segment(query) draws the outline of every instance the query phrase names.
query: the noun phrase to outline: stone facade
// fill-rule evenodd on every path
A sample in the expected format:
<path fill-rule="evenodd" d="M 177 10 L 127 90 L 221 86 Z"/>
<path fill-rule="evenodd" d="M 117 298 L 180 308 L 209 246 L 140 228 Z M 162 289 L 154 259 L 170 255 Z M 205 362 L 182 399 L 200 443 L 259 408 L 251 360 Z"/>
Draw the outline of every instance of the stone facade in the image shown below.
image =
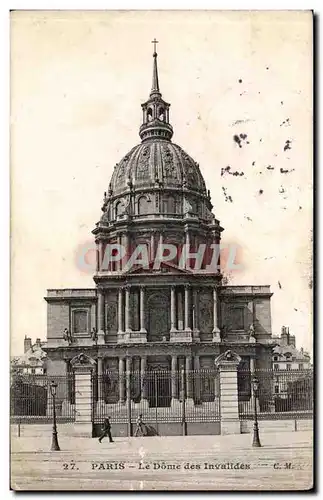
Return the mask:
<path fill-rule="evenodd" d="M 210 197 L 198 164 L 179 146 L 172 142 L 173 129 L 169 121 L 169 104 L 163 100 L 159 88 L 157 68 L 157 54 L 154 53 L 153 84 L 149 99 L 142 105 L 143 121 L 139 131 L 142 142 L 131 150 L 115 167 L 108 190 L 104 195 L 103 213 L 93 232 L 97 248 L 97 263 L 93 289 L 73 289 L 49 290 L 45 298 L 48 305 L 48 325 L 47 336 L 48 374 L 62 375 L 70 372 L 72 360 L 82 352 L 97 362 L 93 371 L 100 377 L 113 369 L 122 377 L 125 372 L 134 371 L 144 373 L 155 368 L 174 372 L 214 368 L 216 359 L 229 350 L 235 351 L 239 364 L 248 369 L 270 367 L 272 353 L 271 340 L 270 286 L 223 286 L 221 272 L 216 268 L 210 273 L 212 256 L 208 249 L 198 267 L 191 263 L 189 270 L 180 265 L 182 257 L 186 259 L 203 243 L 208 248 L 220 244 L 222 228 L 212 212 Z M 160 243 L 177 245 L 177 252 L 171 262 L 163 262 L 156 268 L 154 264 Z M 140 244 L 149 259 L 148 266 L 136 264 L 130 270 L 126 263 Z M 126 251 L 121 260 L 106 259 L 107 250 L 112 245 L 122 245 Z M 201 391 L 200 399 L 207 398 L 209 389 L 191 387 L 192 401 L 197 398 L 193 391 Z M 174 383 L 170 389 L 170 405 L 180 398 Z M 125 397 L 123 386 L 118 393 L 119 400 Z"/>

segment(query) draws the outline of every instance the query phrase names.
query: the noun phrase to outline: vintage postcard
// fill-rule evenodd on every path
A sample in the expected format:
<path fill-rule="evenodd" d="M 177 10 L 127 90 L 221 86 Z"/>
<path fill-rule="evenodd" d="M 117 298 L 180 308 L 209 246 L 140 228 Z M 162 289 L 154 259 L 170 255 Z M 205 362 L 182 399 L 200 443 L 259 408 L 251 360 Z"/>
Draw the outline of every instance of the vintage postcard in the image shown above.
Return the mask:
<path fill-rule="evenodd" d="M 63 11 L 11 11 L 11 283 L 11 369 L 10 374 L 11 488 L 15 490 L 235 490 L 307 490 L 313 488 L 313 361 L 312 316 L 313 106 L 313 19 L 311 11 Z"/>

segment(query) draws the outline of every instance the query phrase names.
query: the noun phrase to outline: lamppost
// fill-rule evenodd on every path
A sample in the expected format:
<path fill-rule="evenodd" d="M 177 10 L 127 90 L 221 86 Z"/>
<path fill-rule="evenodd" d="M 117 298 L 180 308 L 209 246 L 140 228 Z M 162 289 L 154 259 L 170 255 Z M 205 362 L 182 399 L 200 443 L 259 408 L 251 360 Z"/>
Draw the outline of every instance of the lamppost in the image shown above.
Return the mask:
<path fill-rule="evenodd" d="M 252 446 L 255 447 L 261 447 L 261 445 L 259 435 L 258 419 L 257 412 L 257 399 L 259 386 L 259 382 L 258 378 L 254 376 L 252 380 L 252 384 L 254 399 L 254 416 L 253 437 L 253 441 Z"/>
<path fill-rule="evenodd" d="M 57 384 L 53 380 L 50 385 L 50 389 L 52 397 L 53 407 L 53 421 L 52 438 L 51 451 L 60 451 L 60 448 L 58 442 L 57 435 L 56 414 L 55 400 L 57 388 Z"/>

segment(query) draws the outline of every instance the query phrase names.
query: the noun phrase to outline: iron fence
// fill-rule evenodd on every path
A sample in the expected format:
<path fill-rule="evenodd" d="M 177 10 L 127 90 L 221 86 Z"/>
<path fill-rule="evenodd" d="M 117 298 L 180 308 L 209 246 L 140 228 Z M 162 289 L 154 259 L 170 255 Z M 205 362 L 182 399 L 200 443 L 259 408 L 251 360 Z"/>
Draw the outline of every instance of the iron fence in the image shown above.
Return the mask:
<path fill-rule="evenodd" d="M 215 370 L 183 371 L 153 370 L 144 373 L 137 371 L 121 374 L 116 371 L 107 371 L 101 377 L 93 376 L 93 417 L 94 423 L 102 423 L 105 417 L 109 416 L 112 422 L 123 423 L 135 423 L 140 414 L 145 422 L 163 423 L 172 422 L 182 422 L 185 415 L 185 422 L 212 422 L 220 420 L 220 412 L 219 395 L 217 391 L 219 384 L 215 382 L 219 374 Z"/>
<path fill-rule="evenodd" d="M 146 423 L 217 422 L 221 420 L 220 389 L 219 373 L 215 370 L 187 370 L 172 372 L 168 370 L 135 371 L 122 373 L 116 370 L 105 372 L 102 376 L 92 375 L 92 422 L 100 424 L 108 415 L 113 423 L 134 424 L 140 414 Z M 259 419 L 311 418 L 313 414 L 313 370 L 256 370 L 252 373 L 247 370 L 237 370 L 239 417 L 244 420 L 253 418 L 255 401 L 255 396 Z M 75 383 L 74 374 L 70 373 L 64 376 L 30 375 L 17 374 L 11 377 L 11 422 L 16 423 L 44 423 L 51 422 L 53 417 L 53 404 L 49 386 L 52 381 L 56 381 L 57 387 L 55 406 L 58 422 L 74 422 L 76 414 L 75 401 Z M 259 381 L 258 392 L 254 394 L 252 387 L 252 378 L 255 374 Z"/>
<path fill-rule="evenodd" d="M 307 370 L 273 370 L 255 370 L 252 374 L 250 371 L 238 370 L 238 389 L 239 413 L 241 419 L 253 419 L 255 400 L 256 401 L 259 419 L 270 419 L 311 418 L 313 414 L 313 371 L 309 369 Z M 253 376 L 257 377 L 259 384 L 258 390 L 254 393 L 252 386 L 252 380 Z"/>
<path fill-rule="evenodd" d="M 29 375 L 16 374 L 12 377 L 10 391 L 10 415 L 12 423 L 47 423 L 52 421 L 53 415 L 53 401 L 50 389 L 50 384 L 54 381 L 57 385 L 55 401 L 55 405 L 57 420 L 62 423 L 67 422 L 73 422 L 75 419 L 75 382 L 73 374 L 65 376 Z"/>

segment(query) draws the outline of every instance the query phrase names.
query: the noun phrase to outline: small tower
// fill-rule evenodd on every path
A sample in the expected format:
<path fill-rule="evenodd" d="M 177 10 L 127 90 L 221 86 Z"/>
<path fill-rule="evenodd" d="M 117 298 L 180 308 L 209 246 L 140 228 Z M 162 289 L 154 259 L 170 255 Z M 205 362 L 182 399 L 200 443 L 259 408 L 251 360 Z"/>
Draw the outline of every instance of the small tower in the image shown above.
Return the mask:
<path fill-rule="evenodd" d="M 169 112 L 170 104 L 166 102 L 162 99 L 162 95 L 159 88 L 156 45 L 158 43 L 155 39 L 151 42 L 154 44 L 153 63 L 153 73 L 152 86 L 149 99 L 142 105 L 143 115 L 143 123 L 140 128 L 139 135 L 143 142 L 151 138 L 158 138 L 166 140 L 171 140 L 173 133 L 173 129 L 169 122 Z"/>

